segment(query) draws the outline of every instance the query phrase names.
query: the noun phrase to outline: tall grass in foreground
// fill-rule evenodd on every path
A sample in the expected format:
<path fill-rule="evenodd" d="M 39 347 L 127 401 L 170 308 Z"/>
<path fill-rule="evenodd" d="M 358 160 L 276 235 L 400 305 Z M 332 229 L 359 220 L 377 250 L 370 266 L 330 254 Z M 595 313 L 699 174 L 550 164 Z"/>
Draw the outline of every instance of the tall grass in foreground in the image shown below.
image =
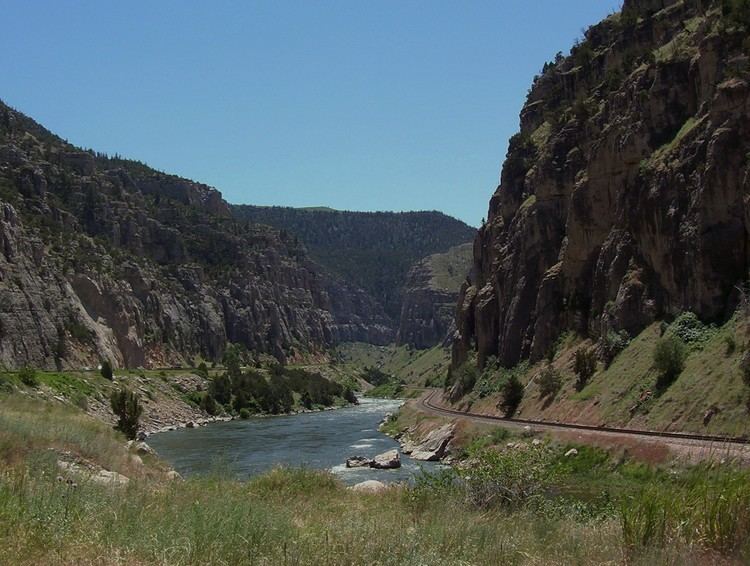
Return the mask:
<path fill-rule="evenodd" d="M 499 451 L 479 442 L 468 451 L 469 463 L 462 468 L 420 477 L 413 487 L 394 487 L 378 495 L 358 494 L 346 489 L 331 474 L 300 469 L 277 469 L 244 483 L 220 474 L 168 483 L 158 462 L 135 463 L 121 434 L 75 410 L 16 398 L 0 398 L 0 561 L 1 565 L 76 564 L 109 565 L 304 564 L 445 565 L 696 564 L 747 564 L 750 557 L 750 473 L 725 466 L 696 468 L 671 472 L 613 459 L 607 452 L 581 446 L 576 458 L 561 457 L 567 447 L 546 444 Z M 57 459 L 63 453 L 130 476 L 128 487 L 106 487 L 77 475 L 75 484 L 58 481 Z"/>
<path fill-rule="evenodd" d="M 377 495 L 360 495 L 345 489 L 330 474 L 303 470 L 277 469 L 246 483 L 213 476 L 165 485 L 135 480 L 127 488 L 115 489 L 84 482 L 76 489 L 55 480 L 52 468 L 6 470 L 0 477 L 0 563 L 5 564 L 280 564 L 383 564 L 457 565 L 462 564 L 565 564 L 682 564 L 743 563 L 741 554 L 722 553 L 702 544 L 710 539 L 685 538 L 685 532 L 697 525 L 715 525 L 710 509 L 694 523 L 680 524 L 673 537 L 665 538 L 660 503 L 655 504 L 651 531 L 657 535 L 634 541 L 630 539 L 645 519 L 635 506 L 629 526 L 615 516 L 586 521 L 570 514 L 528 507 L 479 509 L 469 503 L 447 475 L 429 489 L 423 483 L 420 491 L 397 487 Z"/>
<path fill-rule="evenodd" d="M 686 479 L 671 484 L 649 485 L 637 494 L 622 501 L 620 516 L 624 542 L 630 551 L 637 552 L 644 548 L 665 546 L 677 541 L 690 546 L 714 550 L 726 556 L 750 556 L 750 473 L 721 467 L 714 469 L 702 466 L 691 471 Z"/>
<path fill-rule="evenodd" d="M 621 563 L 618 527 L 613 520 L 597 525 L 545 519 L 526 512 L 480 511 L 470 508 L 453 498 L 436 498 L 420 511 L 410 505 L 405 490 L 395 488 L 377 496 L 362 496 L 346 490 L 328 474 L 299 470 L 276 470 L 247 483 L 207 477 L 155 489 L 139 482 L 119 491 L 83 483 L 77 490 L 56 482 L 47 474 L 4 475 L 0 483 L 0 564 L 96 563 L 101 564 L 452 564 L 612 564 Z"/>

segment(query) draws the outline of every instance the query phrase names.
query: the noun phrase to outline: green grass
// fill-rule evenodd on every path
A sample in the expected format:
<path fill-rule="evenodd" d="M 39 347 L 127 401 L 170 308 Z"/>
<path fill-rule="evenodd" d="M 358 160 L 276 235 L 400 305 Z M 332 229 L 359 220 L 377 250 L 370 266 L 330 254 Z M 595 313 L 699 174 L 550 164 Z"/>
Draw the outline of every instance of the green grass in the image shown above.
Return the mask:
<path fill-rule="evenodd" d="M 346 343 L 339 346 L 337 352 L 342 361 L 343 370 L 357 373 L 369 366 L 377 367 L 384 372 L 392 375 L 408 384 L 419 386 L 432 385 L 441 385 L 450 362 L 450 351 L 439 346 L 424 350 L 418 350 L 402 346 L 391 346 L 383 347 L 362 343 Z"/>
<path fill-rule="evenodd" d="M 627 346 L 614 359 L 609 367 L 600 362 L 597 371 L 581 391 L 575 389 L 576 376 L 573 371 L 573 354 L 578 347 L 591 345 L 579 337 L 567 336 L 560 344 L 553 363 L 561 375 L 562 388 L 551 401 L 540 396 L 537 378 L 546 361 L 517 370 L 517 375 L 527 387 L 519 410 L 522 417 L 627 427 L 736 436 L 750 435 L 747 401 L 750 396 L 750 388 L 743 384 L 740 360 L 747 347 L 748 326 L 735 317 L 719 328 L 712 325 L 685 325 L 686 316 L 681 316 L 665 330 L 668 335 L 675 334 L 689 339 L 686 345 L 687 355 L 683 370 L 670 386 L 662 389 L 657 386 L 659 373 L 654 366 L 654 350 L 661 337 L 661 323 L 656 322 L 631 339 Z M 471 393 L 461 403 L 474 403 L 474 411 L 492 411 L 500 398 L 490 374 L 489 381 L 482 375 Z M 704 417 L 709 413 L 714 415 L 704 423 Z M 728 350 L 728 342 L 734 342 L 734 348 Z"/>
<path fill-rule="evenodd" d="M 458 292 L 462 284 L 466 279 L 473 261 L 473 244 L 468 243 L 453 247 L 443 253 L 436 254 L 429 256 L 428 260 L 432 273 L 432 284 L 434 288 Z"/>
<path fill-rule="evenodd" d="M 477 443 L 471 455 L 476 461 L 462 470 L 422 476 L 413 487 L 395 486 L 378 495 L 354 494 L 329 473 L 300 469 L 277 469 L 244 482 L 220 472 L 182 482 L 166 482 L 157 461 L 134 464 L 119 434 L 74 409 L 13 397 L 0 398 L 0 562 L 4 564 L 282 564 L 414 564 L 447 565 L 472 564 L 704 564 L 720 559 L 742 562 L 749 557 L 746 540 L 750 525 L 750 479 L 748 472 L 724 466 L 667 471 L 648 468 L 582 446 L 576 459 L 561 456 L 568 447 L 546 443 L 524 448 L 494 450 L 488 447 L 506 442 L 505 434 L 493 433 L 482 447 Z M 132 480 L 125 488 L 106 487 L 78 478 L 76 487 L 57 481 L 56 453 L 62 449 L 79 459 L 130 475 Z M 412 413 L 416 423 L 425 419 Z"/>

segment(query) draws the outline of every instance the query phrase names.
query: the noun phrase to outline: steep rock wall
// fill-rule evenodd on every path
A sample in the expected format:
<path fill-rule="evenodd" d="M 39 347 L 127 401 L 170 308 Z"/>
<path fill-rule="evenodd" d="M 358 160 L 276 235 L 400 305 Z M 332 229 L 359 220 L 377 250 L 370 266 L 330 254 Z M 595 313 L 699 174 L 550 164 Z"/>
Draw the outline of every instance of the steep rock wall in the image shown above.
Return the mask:
<path fill-rule="evenodd" d="M 750 224 L 748 158 L 750 150 L 750 69 L 747 14 L 730 11 L 723 2 L 654 0 L 630 1 L 616 14 L 588 30 L 584 41 L 574 47 L 569 57 L 558 56 L 535 81 L 521 114 L 521 132 L 512 138 L 498 188 L 490 202 L 487 224 L 480 229 L 474 244 L 474 264 L 470 281 L 462 287 L 457 310 L 453 362 L 460 365 L 476 349 L 479 366 L 492 354 L 508 367 L 524 358 L 541 359 L 563 331 L 570 330 L 599 339 L 615 329 L 635 333 L 654 320 L 689 310 L 708 320 L 728 317 L 737 303 L 736 285 L 747 280 Z"/>

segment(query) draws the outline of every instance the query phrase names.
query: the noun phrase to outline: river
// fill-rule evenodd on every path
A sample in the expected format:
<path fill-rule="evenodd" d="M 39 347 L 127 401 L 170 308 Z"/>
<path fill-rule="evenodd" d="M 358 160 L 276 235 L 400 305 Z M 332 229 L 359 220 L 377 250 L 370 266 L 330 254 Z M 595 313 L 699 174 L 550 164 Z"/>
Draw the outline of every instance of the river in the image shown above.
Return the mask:
<path fill-rule="evenodd" d="M 394 470 L 378 470 L 367 468 L 347 469 L 344 464 L 347 457 L 358 455 L 370 457 L 399 446 L 395 440 L 378 431 L 378 425 L 386 413 L 396 411 L 402 401 L 362 398 L 359 405 L 335 410 L 284 416 L 261 417 L 210 424 L 204 427 L 159 433 L 149 437 L 148 443 L 183 476 L 210 472 L 219 465 L 242 479 L 264 472 L 278 465 L 330 470 L 346 483 L 351 484 L 370 479 L 391 482 L 407 481 L 422 468 L 433 471 L 437 463 L 412 461 L 408 456 L 401 455 L 402 468 Z"/>

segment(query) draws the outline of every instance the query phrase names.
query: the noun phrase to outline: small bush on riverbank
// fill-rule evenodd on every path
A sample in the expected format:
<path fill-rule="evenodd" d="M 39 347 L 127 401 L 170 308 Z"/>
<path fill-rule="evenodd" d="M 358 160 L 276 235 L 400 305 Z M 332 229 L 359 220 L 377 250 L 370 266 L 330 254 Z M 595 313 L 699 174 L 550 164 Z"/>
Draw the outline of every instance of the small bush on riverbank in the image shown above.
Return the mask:
<path fill-rule="evenodd" d="M 143 412 L 143 408 L 140 402 L 139 396 L 135 393 L 125 388 L 119 390 L 113 391 L 110 398 L 110 404 L 113 412 L 118 418 L 117 427 L 128 439 L 135 439 L 138 430 L 140 418 Z"/>

